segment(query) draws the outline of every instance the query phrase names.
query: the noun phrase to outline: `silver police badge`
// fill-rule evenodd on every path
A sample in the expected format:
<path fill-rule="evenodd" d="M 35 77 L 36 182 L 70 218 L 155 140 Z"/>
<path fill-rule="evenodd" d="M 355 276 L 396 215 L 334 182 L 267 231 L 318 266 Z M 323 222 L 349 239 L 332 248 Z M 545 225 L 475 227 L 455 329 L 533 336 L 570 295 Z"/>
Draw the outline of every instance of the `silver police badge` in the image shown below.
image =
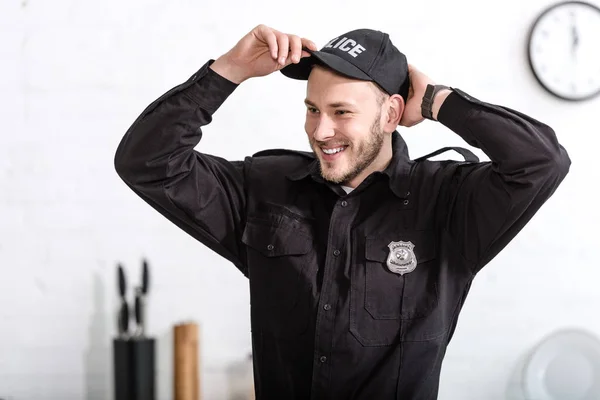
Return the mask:
<path fill-rule="evenodd" d="M 392 241 L 388 246 L 390 250 L 386 263 L 389 270 L 394 273 L 402 275 L 413 271 L 417 265 L 416 257 L 413 250 L 415 246 L 412 242 L 406 242 L 402 241 L 396 242 Z"/>

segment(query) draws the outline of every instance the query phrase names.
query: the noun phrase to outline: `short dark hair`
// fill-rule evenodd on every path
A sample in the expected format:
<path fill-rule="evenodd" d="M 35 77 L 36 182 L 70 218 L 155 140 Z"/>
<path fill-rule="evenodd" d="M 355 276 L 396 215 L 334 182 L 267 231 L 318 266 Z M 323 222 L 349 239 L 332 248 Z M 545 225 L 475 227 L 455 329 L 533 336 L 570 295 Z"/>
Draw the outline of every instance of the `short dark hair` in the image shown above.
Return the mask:
<path fill-rule="evenodd" d="M 374 91 L 375 91 L 377 104 L 381 107 L 386 100 L 390 97 L 387 92 L 386 92 L 379 86 L 376 83 L 372 82 L 372 87 Z"/>

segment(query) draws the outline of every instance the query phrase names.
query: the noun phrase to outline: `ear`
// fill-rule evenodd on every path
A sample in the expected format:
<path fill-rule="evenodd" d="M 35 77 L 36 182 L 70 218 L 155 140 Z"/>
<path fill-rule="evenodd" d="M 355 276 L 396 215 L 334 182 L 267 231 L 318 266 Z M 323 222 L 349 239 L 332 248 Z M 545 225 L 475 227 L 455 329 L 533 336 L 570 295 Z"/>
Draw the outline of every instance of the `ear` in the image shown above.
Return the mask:
<path fill-rule="evenodd" d="M 395 94 L 390 96 L 385 105 L 387 113 L 387 118 L 385 122 L 384 129 L 385 132 L 392 132 L 397 129 L 398 126 L 404 111 L 405 105 L 404 100 L 399 94 Z"/>

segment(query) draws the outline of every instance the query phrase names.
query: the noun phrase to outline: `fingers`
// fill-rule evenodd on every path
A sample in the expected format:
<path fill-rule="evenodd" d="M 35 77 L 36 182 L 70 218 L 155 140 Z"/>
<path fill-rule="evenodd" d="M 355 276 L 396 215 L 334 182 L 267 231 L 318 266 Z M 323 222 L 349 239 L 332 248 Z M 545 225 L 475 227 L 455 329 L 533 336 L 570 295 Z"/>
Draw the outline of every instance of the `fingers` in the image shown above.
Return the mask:
<path fill-rule="evenodd" d="M 302 53 L 303 53 L 302 48 L 302 43 L 301 38 L 295 35 L 289 35 L 289 39 L 290 49 L 289 57 L 293 63 L 298 63 L 300 60 Z"/>
<path fill-rule="evenodd" d="M 278 44 L 277 37 L 274 30 L 261 24 L 258 28 L 259 39 L 267 43 L 271 57 L 276 60 L 278 57 Z"/>
<path fill-rule="evenodd" d="M 304 38 L 301 39 L 302 47 L 307 48 L 314 51 L 317 51 L 318 49 L 315 43 L 308 39 Z M 307 57 L 311 54 L 306 51 L 302 51 L 301 57 Z"/>
<path fill-rule="evenodd" d="M 289 48 L 289 38 L 287 34 L 279 33 L 277 34 L 278 54 L 278 61 L 282 66 L 285 65 L 288 58 Z"/>
<path fill-rule="evenodd" d="M 314 51 L 317 51 L 318 49 L 315 43 L 310 40 L 305 38 L 301 38 L 302 46 Z"/>
<path fill-rule="evenodd" d="M 298 63 L 302 57 L 307 57 L 311 54 L 304 50 L 303 47 L 313 50 L 317 50 L 317 46 L 310 40 L 295 35 L 282 33 L 280 32 L 274 31 L 277 38 L 278 52 L 278 62 L 281 66 L 285 66 L 291 63 Z"/>
<path fill-rule="evenodd" d="M 302 57 L 309 57 L 311 54 L 307 51 L 305 49 L 316 51 L 317 47 L 315 43 L 305 38 L 301 38 L 295 35 L 287 35 L 289 42 L 289 54 L 285 64 L 294 63 L 298 63 Z"/>
<path fill-rule="evenodd" d="M 259 25 L 256 30 L 258 39 L 267 44 L 271 57 L 275 60 L 282 66 L 291 63 L 298 63 L 302 57 L 307 57 L 311 55 L 305 49 L 316 51 L 318 49 L 315 43 L 308 39 L 297 36 L 298 35 L 286 34 L 264 25 Z"/>

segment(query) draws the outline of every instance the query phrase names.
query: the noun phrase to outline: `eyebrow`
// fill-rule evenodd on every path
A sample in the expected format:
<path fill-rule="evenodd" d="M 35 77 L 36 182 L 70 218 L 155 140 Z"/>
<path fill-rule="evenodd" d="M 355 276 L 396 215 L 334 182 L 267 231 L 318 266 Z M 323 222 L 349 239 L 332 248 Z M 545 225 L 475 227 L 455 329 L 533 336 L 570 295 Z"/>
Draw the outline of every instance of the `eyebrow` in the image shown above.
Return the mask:
<path fill-rule="evenodd" d="M 351 107 L 355 107 L 355 105 L 351 103 L 345 102 L 336 102 L 328 104 L 328 107 L 335 108 Z M 314 103 L 307 99 L 304 100 L 304 101 L 306 105 L 313 106 L 311 107 L 319 108 Z"/>

